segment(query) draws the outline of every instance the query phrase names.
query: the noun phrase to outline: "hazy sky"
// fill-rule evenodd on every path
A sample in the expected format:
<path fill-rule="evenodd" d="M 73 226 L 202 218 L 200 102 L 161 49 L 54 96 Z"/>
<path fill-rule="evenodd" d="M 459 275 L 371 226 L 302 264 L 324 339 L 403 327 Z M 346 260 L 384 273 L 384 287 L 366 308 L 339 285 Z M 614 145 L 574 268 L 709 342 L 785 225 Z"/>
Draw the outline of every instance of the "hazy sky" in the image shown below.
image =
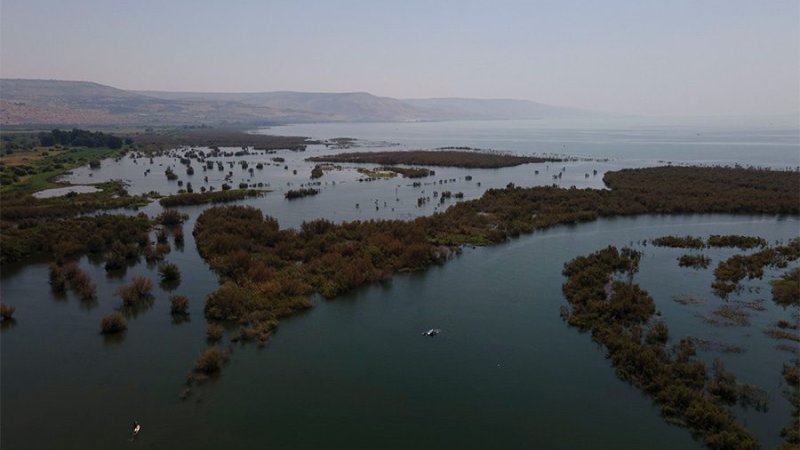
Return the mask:
<path fill-rule="evenodd" d="M 800 0 L 783 0 L 477 1 L 317 1 L 23 0 L 2 0 L 0 7 L 0 77 L 88 80 L 126 89 L 201 91 L 362 91 L 401 98 L 447 96 L 529 99 L 554 104 L 623 113 L 693 115 L 716 114 L 778 114 L 800 112 Z"/>

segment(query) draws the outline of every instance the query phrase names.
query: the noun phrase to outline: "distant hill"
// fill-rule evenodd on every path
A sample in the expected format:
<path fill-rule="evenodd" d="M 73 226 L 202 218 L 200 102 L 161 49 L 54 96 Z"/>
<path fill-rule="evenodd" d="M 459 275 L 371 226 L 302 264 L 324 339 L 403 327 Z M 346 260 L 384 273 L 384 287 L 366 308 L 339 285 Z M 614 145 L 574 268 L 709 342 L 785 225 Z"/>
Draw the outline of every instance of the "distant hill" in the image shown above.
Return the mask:
<path fill-rule="evenodd" d="M 264 92 L 258 93 L 203 93 L 147 91 L 127 91 L 91 82 L 48 80 L 0 79 L 0 125 L 170 125 L 227 124 L 260 125 L 280 123 L 321 122 L 414 121 L 494 119 L 525 119 L 570 116 L 584 116 L 592 113 L 576 109 L 547 105 L 525 100 L 448 98 L 400 100 L 361 92 L 349 93 Z"/>
<path fill-rule="evenodd" d="M 401 121 L 418 120 L 419 116 L 417 109 L 397 99 L 386 97 L 380 97 L 361 92 L 351 93 L 314 93 L 283 91 L 255 93 L 202 93 L 180 92 L 138 91 L 139 94 L 167 100 L 233 102 L 254 107 L 267 108 L 283 112 L 285 117 L 290 117 L 295 121 L 348 121 L 353 122 L 376 121 Z"/>

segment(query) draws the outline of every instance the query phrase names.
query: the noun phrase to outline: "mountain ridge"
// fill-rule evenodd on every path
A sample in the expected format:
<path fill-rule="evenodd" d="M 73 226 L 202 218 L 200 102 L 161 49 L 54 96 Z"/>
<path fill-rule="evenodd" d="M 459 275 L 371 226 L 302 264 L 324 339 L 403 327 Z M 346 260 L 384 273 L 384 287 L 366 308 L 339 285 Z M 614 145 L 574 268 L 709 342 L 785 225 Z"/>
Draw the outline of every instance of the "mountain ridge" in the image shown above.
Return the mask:
<path fill-rule="evenodd" d="M 335 122 L 387 122 L 501 119 L 533 119 L 554 117 L 595 115 L 599 114 L 574 108 L 549 105 L 528 100 L 506 99 L 449 98 L 403 99 L 374 95 L 367 92 L 323 92 L 277 91 L 230 93 L 221 92 L 153 91 L 125 90 L 89 81 L 43 80 L 2 78 L 0 82 L 0 125 L 217 125 L 221 124 L 264 125 L 284 123 Z"/>

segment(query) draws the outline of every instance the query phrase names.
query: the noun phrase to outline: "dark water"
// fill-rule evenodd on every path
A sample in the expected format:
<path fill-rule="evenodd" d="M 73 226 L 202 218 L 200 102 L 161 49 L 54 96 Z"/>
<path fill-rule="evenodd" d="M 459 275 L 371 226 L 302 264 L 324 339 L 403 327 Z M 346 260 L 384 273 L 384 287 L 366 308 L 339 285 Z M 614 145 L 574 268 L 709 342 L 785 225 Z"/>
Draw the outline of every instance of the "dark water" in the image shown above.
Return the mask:
<path fill-rule="evenodd" d="M 53 448 L 239 448 L 266 447 L 288 449 L 343 448 L 451 448 L 654 449 L 699 448 L 686 430 L 666 424 L 648 398 L 616 378 L 601 348 L 560 320 L 562 265 L 567 260 L 611 244 L 622 245 L 666 234 L 754 234 L 773 240 L 798 236 L 798 218 L 725 216 L 653 216 L 602 220 L 577 226 L 558 227 L 491 248 L 469 249 L 443 266 L 421 273 L 396 276 L 388 285 L 370 285 L 329 302 L 317 298 L 311 311 L 284 321 L 268 347 L 237 347 L 221 375 L 199 387 L 187 402 L 177 398 L 195 357 L 205 348 L 206 323 L 201 310 L 206 296 L 217 287 L 216 277 L 199 257 L 190 232 L 202 207 L 187 207 L 186 246 L 166 256 L 181 268 L 182 283 L 172 291 L 156 287 L 154 307 L 131 319 L 122 340 L 108 340 L 99 334 L 99 319 L 121 305 L 113 291 L 136 274 L 158 279 L 156 269 L 140 263 L 113 277 L 85 258 L 79 262 L 98 286 L 98 302 L 89 305 L 70 295 L 55 298 L 49 291 L 46 262 L 3 267 L 0 291 L 3 301 L 16 306 L 17 321 L 0 334 L 0 447 L 4 449 Z M 325 174 L 321 195 L 292 202 L 284 200 L 281 192 L 307 182 L 310 166 L 301 158 L 330 150 L 315 147 L 304 153 L 279 152 L 291 169 L 271 165 L 253 180 L 270 183 L 274 192 L 247 202 L 278 218 L 282 226 L 296 226 L 306 219 L 405 218 L 435 212 L 435 204 L 418 209 L 415 198 L 435 190 L 464 191 L 466 199 L 477 197 L 489 186 L 552 184 L 552 172 L 567 168 L 558 184 L 600 187 L 602 171 L 651 163 L 638 161 L 584 161 L 487 171 L 440 169 L 430 181 L 457 179 L 444 185 L 413 187 L 402 178 L 361 184 L 351 169 Z M 763 334 L 764 328 L 789 314 L 771 303 L 767 282 L 780 272 L 768 271 L 764 280 L 747 283 L 761 292 L 744 293 L 741 299 L 764 299 L 765 311 L 752 312 L 750 327 L 717 327 L 706 324 L 697 315 L 708 314 L 723 302 L 711 294 L 712 269 L 697 271 L 677 267 L 675 259 L 682 251 L 647 247 L 637 281 L 654 296 L 675 341 L 686 335 L 743 346 L 745 353 L 700 352 L 706 362 L 718 356 L 742 381 L 758 385 L 769 394 L 769 411 L 736 410 L 767 448 L 774 447 L 791 415 L 779 369 L 793 355 L 775 348 L 778 343 Z M 96 181 L 125 175 L 134 192 L 178 190 L 164 178 L 163 169 L 171 163 L 184 181 L 188 179 L 174 158 L 156 158 L 152 173 L 145 178 L 143 160 L 105 161 L 100 171 L 77 170 L 72 180 Z M 191 297 L 191 321 L 175 325 L 170 318 L 168 297 L 175 292 Z M 679 305 L 672 297 L 690 293 L 706 300 L 703 305 Z M 129 427 L 134 418 L 144 425 L 140 439 L 129 443 Z M 712 250 L 713 266 L 733 251 Z M 434 326 L 443 332 L 432 340 L 419 333 Z M 205 175 L 196 164 L 193 185 L 198 190 Z M 223 172 L 213 170 L 208 185 L 221 185 Z M 249 176 L 236 165 L 234 181 Z M 250 156 L 247 161 L 268 160 L 272 155 Z M 155 204 L 144 209 L 151 215 L 161 210 Z M 585 177 L 595 167 L 599 175 Z"/>
<path fill-rule="evenodd" d="M 99 318 L 120 305 L 111 292 L 123 279 L 106 279 L 102 268 L 81 261 L 98 285 L 98 304 L 91 308 L 74 298 L 58 299 L 48 293 L 46 265 L 36 264 L 8 273 L 2 284 L 4 301 L 17 305 L 18 323 L 2 333 L 2 448 L 127 448 L 128 422 L 139 419 L 145 430 L 136 444 L 152 448 L 242 448 L 266 445 L 276 448 L 342 448 L 436 446 L 451 448 L 664 448 L 697 448 L 685 430 L 667 425 L 651 402 L 635 389 L 616 379 L 600 348 L 559 320 L 561 267 L 566 260 L 610 244 L 618 245 L 678 231 L 694 234 L 745 233 L 783 240 L 797 234 L 797 220 L 732 216 L 649 217 L 603 220 L 574 227 L 559 227 L 492 248 L 469 250 L 449 263 L 422 274 L 399 275 L 390 284 L 369 286 L 330 302 L 318 301 L 311 312 L 284 321 L 268 348 L 239 347 L 220 377 L 203 385 L 188 402 L 176 397 L 194 358 L 203 348 L 202 300 L 215 286 L 214 278 L 198 258 L 189 237 L 185 250 L 168 255 L 183 270 L 183 283 L 174 291 L 192 298 L 191 322 L 177 325 L 171 323 L 166 292 L 157 289 L 154 307 L 132 320 L 122 342 L 107 342 L 98 333 Z M 754 313 L 751 326 L 723 328 L 705 325 L 694 314 L 717 307 L 722 302 L 710 295 L 711 272 L 677 268 L 674 251 L 648 248 L 637 281 L 652 293 L 675 338 L 690 335 L 745 346 L 744 354 L 700 353 L 707 360 L 720 356 L 742 381 L 759 385 L 770 394 L 770 412 L 739 412 L 768 448 L 773 446 L 789 417 L 789 403 L 782 398 L 781 366 L 791 355 L 773 348 L 776 343 L 762 334 L 764 327 L 786 313 L 766 301 L 767 312 Z M 673 294 L 694 293 L 708 300 L 706 305 L 684 306 L 671 301 Z M 418 333 L 433 326 L 444 330 L 433 340 Z M 137 266 L 125 275 L 144 274 L 156 278 L 156 271 Z M 729 251 L 707 252 L 717 261 Z"/>

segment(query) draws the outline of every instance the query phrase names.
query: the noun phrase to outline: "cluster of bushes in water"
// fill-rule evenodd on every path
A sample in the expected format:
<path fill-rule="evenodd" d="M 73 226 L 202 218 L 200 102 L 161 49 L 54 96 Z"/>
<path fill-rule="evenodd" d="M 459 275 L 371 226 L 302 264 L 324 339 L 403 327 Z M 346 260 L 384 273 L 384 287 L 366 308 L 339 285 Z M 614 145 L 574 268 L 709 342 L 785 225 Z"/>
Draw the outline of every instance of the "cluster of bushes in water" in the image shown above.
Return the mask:
<path fill-rule="evenodd" d="M 215 191 L 200 193 L 188 193 L 178 194 L 162 198 L 158 201 L 162 207 L 170 207 L 192 205 L 206 204 L 210 203 L 214 204 L 231 202 L 241 200 L 250 197 L 256 197 L 262 195 L 264 191 L 253 189 L 236 189 L 238 190 Z"/>
<path fill-rule="evenodd" d="M 763 277 L 765 267 L 782 268 L 786 267 L 789 262 L 797 260 L 800 256 L 800 238 L 795 238 L 785 245 L 769 247 L 748 255 L 735 255 L 720 262 L 714 272 L 715 278 L 712 287 L 717 295 L 724 298 L 738 290 L 740 281 L 746 277 L 752 279 Z"/>
<path fill-rule="evenodd" d="M 571 307 L 563 314 L 569 325 L 590 332 L 593 340 L 605 346 L 618 377 L 644 390 L 661 408 L 662 414 L 672 422 L 687 427 L 711 449 L 755 449 L 759 447 L 755 438 L 736 419 L 726 405 L 734 404 L 741 394 L 733 376 L 716 363 L 711 374 L 702 362 L 691 359 L 696 350 L 691 339 L 683 339 L 672 349 L 667 347 L 669 333 L 665 324 L 655 319 L 655 305 L 648 293 L 632 282 L 632 274 L 638 270 L 639 254 L 632 250 L 609 247 L 587 256 L 579 257 L 565 264 L 564 274 L 567 278 L 562 290 Z M 620 273 L 628 275 L 628 281 L 614 280 L 614 275 Z"/>
<path fill-rule="evenodd" d="M 760 237 L 737 235 L 710 235 L 706 242 L 702 238 L 691 236 L 675 236 L 670 235 L 656 238 L 651 241 L 653 245 L 662 247 L 685 248 L 726 247 L 736 247 L 742 249 L 749 249 L 757 247 L 763 247 L 767 245 L 766 240 Z"/>
<path fill-rule="evenodd" d="M 289 200 L 297 199 L 302 197 L 311 196 L 319 194 L 320 190 L 312 188 L 300 188 L 302 189 L 290 190 L 285 193 L 285 198 Z"/>
<path fill-rule="evenodd" d="M 435 175 L 435 171 L 429 169 L 417 167 L 408 168 L 402 167 L 397 167 L 386 166 L 378 168 L 378 170 L 390 171 L 401 175 L 406 178 L 422 178 L 430 176 Z"/>
<path fill-rule="evenodd" d="M 23 220 L 16 223 L 0 221 L 0 264 L 20 261 L 33 256 L 45 254 L 50 255 L 59 260 L 88 253 L 102 257 L 108 254 L 116 244 L 134 247 L 142 251 L 148 246 L 148 232 L 152 223 L 144 214 L 135 216 L 111 215 L 88 216 L 55 220 Z"/>
<path fill-rule="evenodd" d="M 299 230 L 280 230 L 277 221 L 253 208 L 238 206 L 213 207 L 204 211 L 198 219 L 194 231 L 199 252 L 221 279 L 221 287 L 209 296 L 204 309 L 208 319 L 238 321 L 242 325 L 235 339 L 267 339 L 281 317 L 311 306 L 309 295 L 315 291 L 329 298 L 364 284 L 389 279 L 395 272 L 421 269 L 445 261 L 455 247 L 466 244 L 491 244 L 553 225 L 591 220 L 603 216 L 655 213 L 764 213 L 799 212 L 800 196 L 795 188 L 800 180 L 799 173 L 727 168 L 663 168 L 625 170 L 606 174 L 606 183 L 615 187 L 610 190 L 584 190 L 549 187 L 520 188 L 512 186 L 487 191 L 481 199 L 460 203 L 439 214 L 410 221 L 359 221 L 336 224 L 323 220 L 305 222 Z M 723 443 L 738 439 L 747 449 L 753 438 L 732 420 L 730 413 L 695 388 L 705 386 L 707 375 L 702 364 L 688 361 L 693 352 L 690 341 L 684 344 L 682 356 L 670 357 L 663 349 L 667 326 L 655 325 L 646 333 L 640 328 L 655 312 L 645 293 L 636 286 L 621 282 L 613 284 L 617 307 L 611 314 L 625 317 L 622 323 L 639 324 L 639 333 L 649 347 L 630 348 L 616 335 L 608 336 L 628 351 L 618 353 L 618 358 L 640 355 L 653 359 L 664 373 L 648 373 L 646 380 L 631 367 L 620 364 L 620 375 L 644 384 L 664 398 L 676 397 L 675 403 L 663 402 L 669 415 L 682 417 L 690 428 L 704 429 L 704 438 L 711 448 L 725 448 Z M 209 339 L 218 341 L 223 329 L 209 327 Z M 752 185 L 747 190 L 733 189 L 742 178 Z M 604 295 L 605 283 L 593 289 L 597 295 Z M 673 376 L 687 383 L 673 386 L 669 379 Z M 765 193 L 759 184 L 761 179 L 773 189 Z M 586 319 L 586 315 L 570 315 L 571 320 Z M 634 259 L 634 252 L 622 259 L 628 263 Z M 728 377 L 719 375 L 718 384 L 722 385 Z"/>
<path fill-rule="evenodd" d="M 800 268 L 795 268 L 786 272 L 778 279 L 771 281 L 771 289 L 773 300 L 778 304 L 784 306 L 800 306 Z"/>
<path fill-rule="evenodd" d="M 687 254 L 679 257 L 678 262 L 679 266 L 683 267 L 702 268 L 707 268 L 712 260 L 708 256 L 702 255 L 697 255 Z"/>
<path fill-rule="evenodd" d="M 39 219 L 70 217 L 99 210 L 104 210 L 120 208 L 132 208 L 145 205 L 149 202 L 148 198 L 141 196 L 129 196 L 121 182 L 113 181 L 98 185 L 102 190 L 98 192 L 79 194 L 72 193 L 63 196 L 46 198 L 36 198 L 31 195 L 5 195 L 3 199 L 3 207 L 0 211 L 0 220 L 7 221 L 34 220 Z"/>
<path fill-rule="evenodd" d="M 64 294 L 68 287 L 83 300 L 90 300 L 94 299 L 96 292 L 96 286 L 91 280 L 90 276 L 78 266 L 77 262 L 71 262 L 63 265 L 55 263 L 50 264 L 49 271 L 49 281 L 51 288 L 55 293 Z"/>
<path fill-rule="evenodd" d="M 480 199 L 454 205 L 443 213 L 410 221 L 389 221 L 347 222 L 337 225 L 321 220 L 304 223 L 300 231 L 279 229 L 276 219 L 266 217 L 257 209 L 238 206 L 216 207 L 205 210 L 196 222 L 195 235 L 199 251 L 221 277 L 224 284 L 208 300 L 205 311 L 210 318 L 251 322 L 263 320 L 247 318 L 254 313 L 267 313 L 266 320 L 309 307 L 308 295 L 316 291 L 329 298 L 366 283 L 388 279 L 396 271 L 421 269 L 445 260 L 455 246 L 466 244 L 490 244 L 552 225 L 590 220 L 600 216 L 669 212 L 731 212 L 764 213 L 800 209 L 795 184 L 800 181 L 800 174 L 793 172 L 772 172 L 748 169 L 712 168 L 700 169 L 663 167 L 606 173 L 606 182 L 619 187 L 611 190 L 565 189 L 554 187 L 517 188 L 511 185 L 504 189 L 490 190 Z M 758 179 L 769 179 L 772 186 L 776 179 L 784 181 L 769 192 L 770 202 L 750 201 L 762 197 Z M 740 179 L 754 180 L 752 189 L 730 196 L 726 195 Z M 628 177 L 637 179 L 638 183 L 630 184 Z"/>
<path fill-rule="evenodd" d="M 515 166 L 530 163 L 538 163 L 552 161 L 564 161 L 559 158 L 552 158 L 514 155 L 499 153 L 456 150 L 418 150 L 412 151 L 355 152 L 313 157 L 307 159 L 307 161 L 345 163 L 373 163 L 383 165 L 396 165 L 400 164 L 409 165 L 444 166 L 468 168 L 498 168 Z"/>

